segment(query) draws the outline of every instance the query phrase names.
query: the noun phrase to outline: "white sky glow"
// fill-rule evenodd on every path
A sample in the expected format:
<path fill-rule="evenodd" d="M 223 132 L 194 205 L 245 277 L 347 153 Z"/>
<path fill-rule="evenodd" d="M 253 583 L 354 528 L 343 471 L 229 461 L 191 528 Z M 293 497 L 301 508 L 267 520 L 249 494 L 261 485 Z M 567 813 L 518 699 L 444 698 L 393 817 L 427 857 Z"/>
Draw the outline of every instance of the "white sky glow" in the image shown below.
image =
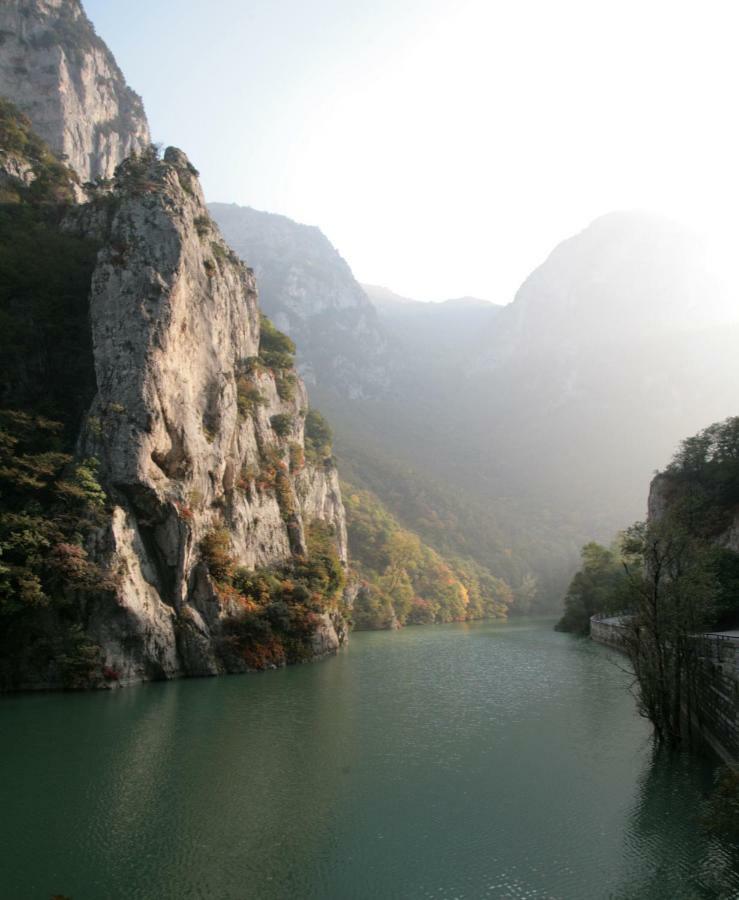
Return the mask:
<path fill-rule="evenodd" d="M 716 262 L 736 268 L 739 146 L 737 109 L 739 6 L 736 2 L 663 0 L 505 0 L 377 0 L 371 3 L 330 0 L 86 0 L 88 14 L 117 57 L 131 85 L 143 95 L 156 141 L 181 146 L 200 170 L 208 199 L 252 205 L 321 227 L 363 281 L 385 285 L 406 296 L 437 300 L 469 294 L 504 303 L 555 244 L 613 209 L 645 208 L 674 217 L 712 234 Z"/>

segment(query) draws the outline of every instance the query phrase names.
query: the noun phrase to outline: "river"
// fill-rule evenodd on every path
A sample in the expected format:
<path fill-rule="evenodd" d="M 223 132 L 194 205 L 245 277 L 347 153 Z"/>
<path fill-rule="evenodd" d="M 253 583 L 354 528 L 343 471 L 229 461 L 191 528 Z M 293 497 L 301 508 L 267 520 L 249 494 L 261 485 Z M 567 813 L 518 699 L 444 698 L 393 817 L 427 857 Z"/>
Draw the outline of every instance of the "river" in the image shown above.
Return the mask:
<path fill-rule="evenodd" d="M 17 695 L 0 699 L 0 898 L 46 900 L 54 893 L 80 900 L 225 900 L 249 898 L 435 898 L 557 898 L 561 900 L 739 898 L 739 870 L 728 849 L 702 833 L 698 820 L 700 802 L 711 786 L 712 766 L 695 758 L 654 756 L 648 724 L 637 717 L 627 678 L 605 648 L 552 631 L 551 620 L 514 621 L 510 623 L 462 624 L 353 635 L 350 647 L 332 659 L 266 674 L 150 684 L 104 694 Z"/>

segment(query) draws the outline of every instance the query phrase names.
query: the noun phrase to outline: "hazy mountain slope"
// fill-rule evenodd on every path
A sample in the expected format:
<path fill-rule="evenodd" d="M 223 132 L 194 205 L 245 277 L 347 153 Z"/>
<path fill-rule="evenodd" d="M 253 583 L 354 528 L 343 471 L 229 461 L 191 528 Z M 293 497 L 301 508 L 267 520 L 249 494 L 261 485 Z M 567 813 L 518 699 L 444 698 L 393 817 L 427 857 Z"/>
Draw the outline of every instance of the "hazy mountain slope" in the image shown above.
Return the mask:
<path fill-rule="evenodd" d="M 347 516 L 347 529 L 352 562 L 362 582 L 351 614 L 356 628 L 369 629 L 396 627 L 405 624 L 420 624 L 471 620 L 505 616 L 514 597 L 509 585 L 469 559 L 440 555 L 413 533 L 401 526 L 374 493 L 343 482 L 342 488 Z"/>
<path fill-rule="evenodd" d="M 416 366 L 440 365 L 444 367 L 454 363 L 469 363 L 470 349 L 475 347 L 475 354 L 483 351 L 485 338 L 501 310 L 500 306 L 477 298 L 465 297 L 438 303 L 416 301 L 395 294 L 387 288 L 364 284 L 364 289 L 377 310 L 381 322 L 400 349 L 403 367 L 407 367 L 410 357 Z"/>
<path fill-rule="evenodd" d="M 311 398 L 328 416 L 335 430 L 337 453 L 342 471 L 351 472 L 355 485 L 371 488 L 393 515 L 443 553 L 472 556 L 497 575 L 517 585 L 531 568 L 512 546 L 511 532 L 497 518 L 497 511 L 486 505 L 482 516 L 470 514 L 470 498 L 460 496 L 448 448 L 449 436 L 443 436 L 444 457 L 428 465 L 423 447 L 438 444 L 436 438 L 447 433 L 449 424 L 444 413 L 448 365 L 468 354 L 468 339 L 484 331 L 480 323 L 492 321 L 498 308 L 483 301 L 455 301 L 437 305 L 409 302 L 409 318 L 394 318 L 385 307 L 378 311 L 341 256 L 320 231 L 279 216 L 229 204 L 209 204 L 209 208 L 232 246 L 253 265 L 260 285 L 260 301 L 267 313 L 297 341 L 299 366 L 311 384 Z M 386 292 L 393 306 L 398 306 L 390 292 Z M 530 541 L 526 535 L 521 542 L 527 547 Z"/>
<path fill-rule="evenodd" d="M 465 396 L 472 398 L 477 412 L 471 425 L 473 443 L 480 444 L 494 437 L 500 463 L 495 467 L 506 484 L 576 510 L 601 534 L 642 513 L 643 491 L 652 471 L 663 463 L 681 436 L 733 412 L 739 380 L 739 359 L 735 351 L 738 325 L 721 323 L 729 307 L 718 284 L 705 267 L 700 245 L 690 232 L 660 218 L 639 213 L 618 213 L 598 219 L 587 230 L 560 245 L 523 285 L 513 303 L 504 309 L 487 335 L 487 350 L 475 360 Z"/>
<path fill-rule="evenodd" d="M 209 208 L 230 246 L 253 266 L 260 286 L 261 301 L 266 313 L 298 343 L 298 362 L 307 381 L 348 396 L 372 395 L 388 386 L 387 338 L 380 324 L 375 310 L 347 264 L 318 228 L 297 223 L 285 217 L 232 204 L 210 203 Z"/>
<path fill-rule="evenodd" d="M 653 470 L 664 463 L 679 437 L 733 412 L 739 376 L 736 327 L 719 322 L 728 305 L 705 265 L 695 235 L 667 220 L 637 212 L 606 215 L 560 245 L 525 282 L 512 303 L 504 307 L 474 303 L 425 304 L 402 298 L 383 288 L 367 288 L 388 338 L 390 389 L 347 399 L 333 393 L 329 379 L 318 378 L 314 398 L 327 410 L 336 428 L 338 454 L 356 482 L 372 489 L 403 522 L 440 550 L 470 554 L 516 585 L 533 570 L 554 602 L 576 562 L 579 545 L 593 537 L 608 541 L 614 531 L 644 514 L 644 491 Z M 311 303 L 293 310 L 310 322 Z M 279 253 L 273 253 L 271 266 L 286 266 Z"/>
<path fill-rule="evenodd" d="M 576 359 L 583 347 L 628 343 L 636 332 L 643 338 L 699 328 L 720 322 L 725 318 L 726 299 L 723 289 L 707 268 L 700 238 L 687 228 L 662 217 L 638 211 L 605 214 L 576 235 L 560 243 L 537 269 L 527 278 L 488 334 L 486 352 L 480 356 L 479 368 L 495 367 L 524 352 L 527 360 L 543 354 L 563 360 Z"/>

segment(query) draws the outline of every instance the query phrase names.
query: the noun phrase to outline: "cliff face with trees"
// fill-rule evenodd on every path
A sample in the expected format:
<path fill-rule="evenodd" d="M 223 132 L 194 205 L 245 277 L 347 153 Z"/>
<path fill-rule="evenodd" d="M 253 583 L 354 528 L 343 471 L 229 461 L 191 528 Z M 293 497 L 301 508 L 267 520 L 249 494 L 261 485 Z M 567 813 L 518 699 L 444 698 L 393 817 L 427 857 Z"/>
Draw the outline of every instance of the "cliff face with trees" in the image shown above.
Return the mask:
<path fill-rule="evenodd" d="M 112 178 L 80 190 L 89 172 L 64 165 L 35 131 L 34 110 L 44 128 L 46 107 L 27 103 L 30 119 L 5 99 L 0 104 L 0 313 L 1 397 L 0 430 L 0 688 L 103 686 L 146 679 L 262 668 L 306 659 L 335 650 L 346 637 L 346 529 L 340 489 L 325 423 L 308 405 L 306 390 L 294 367 L 295 345 L 259 313 L 254 274 L 231 251 L 208 214 L 194 167 L 182 152 L 170 147 L 162 156 L 149 146 L 119 163 Z M 48 37 L 45 52 L 63 61 L 72 45 L 85 55 L 90 28 L 76 1 L 10 4 L 25 23 L 59 15 L 66 27 L 57 45 Z M 84 159 L 94 159 L 99 147 L 78 110 L 63 108 L 63 132 L 79 134 Z M 115 121 L 121 154 L 135 146 L 141 134 L 124 116 Z M 0 63 L 6 67 L 16 39 L 36 47 L 24 30 L 0 45 Z M 90 53 L 106 56 L 97 41 Z M 32 53 L 27 65 L 41 65 Z"/>
<path fill-rule="evenodd" d="M 150 144 L 149 129 L 141 99 L 128 86 L 112 55 L 87 18 L 78 0 L 5 0 L 0 7 L 0 95 L 11 101 L 30 118 L 38 135 L 47 142 L 54 153 L 72 167 L 82 182 L 111 177 L 117 165 L 133 152 L 140 152 Z"/>

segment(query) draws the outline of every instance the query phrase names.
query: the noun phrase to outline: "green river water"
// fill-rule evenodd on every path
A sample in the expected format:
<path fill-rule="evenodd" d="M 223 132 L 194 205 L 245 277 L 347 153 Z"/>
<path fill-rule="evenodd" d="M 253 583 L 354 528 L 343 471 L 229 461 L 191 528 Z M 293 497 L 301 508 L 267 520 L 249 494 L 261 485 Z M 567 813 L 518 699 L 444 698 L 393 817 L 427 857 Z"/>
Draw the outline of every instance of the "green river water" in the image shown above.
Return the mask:
<path fill-rule="evenodd" d="M 144 685 L 104 694 L 20 695 L 0 699 L 0 898 L 11 900 L 48 900 L 53 893 L 79 900 L 298 898 L 554 898 L 565 900 L 739 897 L 739 870 L 731 849 L 704 835 L 698 822 L 699 804 L 711 786 L 712 767 L 694 758 L 654 756 L 648 725 L 637 716 L 626 678 L 603 647 L 553 632 L 551 620 L 430 627 L 353 635 L 350 647 L 334 658 L 273 673 Z"/>

